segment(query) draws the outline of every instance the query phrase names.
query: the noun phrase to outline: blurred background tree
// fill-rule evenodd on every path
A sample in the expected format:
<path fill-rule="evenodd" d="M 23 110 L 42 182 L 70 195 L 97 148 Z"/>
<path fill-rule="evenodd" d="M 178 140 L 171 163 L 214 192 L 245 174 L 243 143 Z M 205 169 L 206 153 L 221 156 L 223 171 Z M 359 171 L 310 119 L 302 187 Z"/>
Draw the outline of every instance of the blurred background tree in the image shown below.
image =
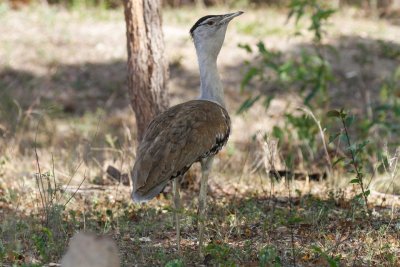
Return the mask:
<path fill-rule="evenodd" d="M 155 115 L 157 115 L 168 107 L 168 98 L 166 85 L 167 75 L 167 64 L 164 55 L 164 41 L 161 24 L 161 2 L 158 0 L 145 1 L 141 0 L 125 0 L 124 5 L 126 25 L 128 58 L 128 84 L 132 107 L 135 112 L 137 129 L 137 137 L 139 141 L 142 139 L 145 129 Z"/>

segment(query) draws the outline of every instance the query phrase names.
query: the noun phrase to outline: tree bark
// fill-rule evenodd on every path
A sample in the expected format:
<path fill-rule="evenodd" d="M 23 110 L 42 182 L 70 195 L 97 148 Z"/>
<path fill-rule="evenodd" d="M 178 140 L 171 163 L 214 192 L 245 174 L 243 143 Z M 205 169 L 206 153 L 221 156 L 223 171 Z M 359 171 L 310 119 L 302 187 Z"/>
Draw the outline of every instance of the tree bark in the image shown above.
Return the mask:
<path fill-rule="evenodd" d="M 127 42 L 128 60 L 128 83 L 130 99 L 132 107 L 135 113 L 137 126 L 137 137 L 140 142 L 148 125 L 154 116 L 167 109 L 168 105 L 168 99 L 166 83 L 168 74 L 168 70 L 164 55 L 164 42 L 161 24 L 161 0 L 124 0 Z"/>

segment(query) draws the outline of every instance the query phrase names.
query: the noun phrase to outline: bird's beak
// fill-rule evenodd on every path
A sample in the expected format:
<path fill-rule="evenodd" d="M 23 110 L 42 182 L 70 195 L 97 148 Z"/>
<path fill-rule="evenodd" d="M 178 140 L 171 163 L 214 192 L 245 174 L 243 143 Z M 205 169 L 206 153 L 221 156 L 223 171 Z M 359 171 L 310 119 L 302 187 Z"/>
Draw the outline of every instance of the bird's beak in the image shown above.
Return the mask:
<path fill-rule="evenodd" d="M 238 16 L 239 16 L 245 12 L 242 11 L 237 11 L 239 12 L 231 13 L 227 14 L 223 16 L 222 21 L 221 19 L 220 24 L 225 24 L 229 23 L 232 19 Z"/>

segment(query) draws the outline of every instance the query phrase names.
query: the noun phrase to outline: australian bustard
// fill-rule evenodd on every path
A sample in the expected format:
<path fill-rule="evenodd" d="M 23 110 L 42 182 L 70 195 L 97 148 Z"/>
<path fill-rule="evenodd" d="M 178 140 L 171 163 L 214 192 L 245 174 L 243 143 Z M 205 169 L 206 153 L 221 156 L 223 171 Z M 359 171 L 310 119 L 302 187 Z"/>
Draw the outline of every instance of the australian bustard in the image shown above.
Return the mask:
<path fill-rule="evenodd" d="M 196 50 L 200 72 L 200 97 L 196 100 L 189 101 L 175 106 L 155 117 L 149 125 L 139 146 L 136 161 L 132 173 L 133 186 L 132 199 L 136 202 L 145 202 L 159 194 L 169 181 L 173 179 L 173 186 L 178 250 L 180 254 L 180 231 L 179 216 L 177 211 L 180 207 L 180 202 L 178 177 L 184 175 L 194 162 L 200 162 L 202 172 L 199 201 L 199 250 L 201 256 L 204 237 L 204 220 L 206 207 L 207 183 L 214 155 L 226 144 L 230 133 L 230 118 L 225 108 L 223 89 L 217 68 L 217 58 L 223 44 L 228 24 L 233 18 L 242 14 L 240 10 L 239 12 L 222 15 L 211 15 L 200 18 L 190 30 Z"/>

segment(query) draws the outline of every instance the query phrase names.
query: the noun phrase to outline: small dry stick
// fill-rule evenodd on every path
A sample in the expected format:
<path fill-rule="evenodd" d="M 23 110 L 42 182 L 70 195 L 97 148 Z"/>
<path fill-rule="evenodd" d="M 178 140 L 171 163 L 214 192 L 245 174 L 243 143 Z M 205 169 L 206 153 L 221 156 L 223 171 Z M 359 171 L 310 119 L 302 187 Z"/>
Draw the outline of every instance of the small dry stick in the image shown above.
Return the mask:
<path fill-rule="evenodd" d="M 46 196 L 44 191 L 44 187 L 42 178 L 42 174 L 40 165 L 39 158 L 37 151 L 37 137 L 39 126 L 41 119 L 40 117 L 39 120 L 37 124 L 35 135 L 34 148 L 36 162 L 37 168 L 38 173 L 36 175 L 36 179 L 37 185 L 39 192 L 42 204 L 42 207 L 45 213 L 45 217 L 46 223 L 47 225 L 48 220 L 47 207 L 47 203 Z"/>

